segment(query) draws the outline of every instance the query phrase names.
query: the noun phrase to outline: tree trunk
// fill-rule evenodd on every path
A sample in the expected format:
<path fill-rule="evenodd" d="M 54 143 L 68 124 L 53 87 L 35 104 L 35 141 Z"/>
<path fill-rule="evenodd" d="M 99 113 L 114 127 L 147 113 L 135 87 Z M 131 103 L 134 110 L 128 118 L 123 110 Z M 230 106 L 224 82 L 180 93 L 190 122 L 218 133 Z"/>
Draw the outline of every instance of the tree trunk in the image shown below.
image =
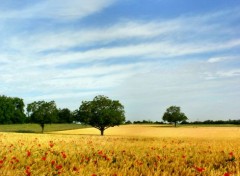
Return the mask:
<path fill-rule="evenodd" d="M 44 128 L 45 124 L 40 124 L 40 125 L 42 129 L 42 134 L 44 132 Z"/>
<path fill-rule="evenodd" d="M 104 128 L 102 128 L 101 130 L 100 128 L 101 134 L 102 137 L 104 134 Z"/>
<path fill-rule="evenodd" d="M 178 122 L 174 122 L 176 128 L 177 123 Z"/>

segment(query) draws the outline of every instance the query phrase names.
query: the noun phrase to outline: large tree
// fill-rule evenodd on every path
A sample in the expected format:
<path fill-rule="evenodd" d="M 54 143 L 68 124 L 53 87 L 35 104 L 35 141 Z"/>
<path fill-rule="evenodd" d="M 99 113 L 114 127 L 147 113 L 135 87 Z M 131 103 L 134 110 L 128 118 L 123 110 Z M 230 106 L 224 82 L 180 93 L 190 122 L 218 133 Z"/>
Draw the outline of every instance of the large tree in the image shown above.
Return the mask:
<path fill-rule="evenodd" d="M 43 134 L 44 130 L 45 124 L 49 124 L 55 122 L 57 118 L 58 113 L 56 105 L 54 101 L 47 102 L 43 101 L 38 101 L 37 103 L 35 100 L 35 102 L 28 104 L 27 108 L 27 112 L 31 122 L 36 123 L 37 123 L 41 126 Z"/>
<path fill-rule="evenodd" d="M 108 129 L 107 128 L 122 124 L 125 120 L 125 115 L 124 106 L 117 100 L 112 100 L 105 96 L 101 95 L 95 97 L 92 101 L 83 101 L 82 104 L 79 109 L 79 121 L 83 123 L 88 124 L 100 130 L 101 131 L 101 135 L 104 135 L 104 130 Z"/>
<path fill-rule="evenodd" d="M 183 113 L 182 114 L 180 107 L 174 106 L 172 106 L 168 108 L 167 109 L 162 118 L 165 121 L 167 121 L 175 124 L 175 128 L 177 123 L 178 122 L 184 121 L 188 120 L 187 116 Z"/>
<path fill-rule="evenodd" d="M 0 123 L 3 124 L 9 124 L 24 123 L 25 120 L 24 107 L 25 106 L 23 100 L 20 98 L 14 97 L 0 96 Z"/>

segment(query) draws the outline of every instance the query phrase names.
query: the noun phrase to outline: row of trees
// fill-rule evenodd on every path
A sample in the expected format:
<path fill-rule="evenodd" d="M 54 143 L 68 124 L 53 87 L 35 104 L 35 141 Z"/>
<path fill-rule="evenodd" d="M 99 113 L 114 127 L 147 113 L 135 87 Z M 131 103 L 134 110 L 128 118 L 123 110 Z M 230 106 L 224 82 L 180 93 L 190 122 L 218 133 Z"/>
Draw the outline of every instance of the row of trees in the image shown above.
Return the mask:
<path fill-rule="evenodd" d="M 52 114 L 54 118 L 53 118 L 52 122 L 57 123 L 72 123 L 77 117 L 76 113 L 75 111 L 71 111 L 67 108 L 61 109 L 57 109 L 57 107 L 54 101 L 49 102 L 41 101 L 31 103 L 27 105 L 26 114 L 25 113 L 25 105 L 23 99 L 15 97 L 0 96 L 0 124 L 16 124 L 29 123 L 33 121 L 35 121 L 41 117 L 40 113 L 46 112 L 50 110 L 52 112 L 48 112 Z"/>
<path fill-rule="evenodd" d="M 54 101 L 47 102 L 43 101 L 35 101 L 27 105 L 26 109 L 27 113 L 25 116 L 24 111 L 24 103 L 22 99 L 18 98 L 14 98 L 3 96 L 0 97 L 0 123 L 6 124 L 13 123 L 22 123 L 27 122 L 38 123 L 41 127 L 43 133 L 45 124 L 56 123 L 72 123 L 73 120 L 88 124 L 96 128 L 101 131 L 101 135 L 103 135 L 105 130 L 110 127 L 116 126 L 121 124 L 125 122 L 125 115 L 124 106 L 117 100 L 112 100 L 105 96 L 100 95 L 95 97 L 92 101 L 83 101 L 79 109 L 73 112 L 66 108 L 64 109 L 58 109 Z M 188 120 L 185 114 L 181 112 L 180 107 L 172 106 L 167 109 L 162 118 L 165 121 L 170 122 L 175 124 L 175 128 L 177 123 Z"/>
<path fill-rule="evenodd" d="M 195 121 L 191 122 L 183 121 L 182 124 L 230 124 L 239 125 L 240 123 L 240 119 L 238 120 L 234 120 L 228 119 L 230 120 L 211 120 L 199 121 Z"/>
<path fill-rule="evenodd" d="M 24 112 L 24 108 L 25 106 L 23 100 L 19 98 L 13 98 L 4 96 L 0 96 L 0 123 L 3 124 L 26 123 L 38 123 L 41 127 L 43 133 L 45 124 L 58 123 L 71 123 L 75 121 L 90 125 L 100 130 L 102 135 L 104 134 L 104 130 L 110 127 L 121 124 L 125 122 L 125 115 L 124 106 L 120 102 L 116 100 L 112 100 L 105 96 L 100 95 L 95 97 L 92 101 L 83 101 L 79 109 L 71 112 L 68 108 L 58 109 L 55 102 L 53 101 L 48 102 L 44 101 L 35 101 L 27 105 L 26 114 Z"/>

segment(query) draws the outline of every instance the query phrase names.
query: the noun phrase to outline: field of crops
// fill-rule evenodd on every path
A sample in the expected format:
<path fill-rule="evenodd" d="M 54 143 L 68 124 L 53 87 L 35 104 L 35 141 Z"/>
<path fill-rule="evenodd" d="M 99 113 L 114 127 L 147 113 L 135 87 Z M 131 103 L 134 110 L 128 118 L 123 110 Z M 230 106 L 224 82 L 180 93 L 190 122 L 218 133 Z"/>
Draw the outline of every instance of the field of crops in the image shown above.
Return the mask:
<path fill-rule="evenodd" d="M 134 176 L 147 175 L 151 176 L 188 175 L 207 175 L 217 176 L 240 175 L 240 127 L 201 127 L 197 128 L 189 127 L 174 128 L 170 127 L 146 126 L 127 125 L 127 126 L 116 127 L 106 130 L 105 136 L 100 136 L 98 130 L 91 128 L 42 134 L 0 133 L 0 175 L 7 176 L 26 176 L 57 175 L 72 176 L 76 175 L 91 176 L 109 175 L 110 176 L 125 176 L 130 175 Z"/>

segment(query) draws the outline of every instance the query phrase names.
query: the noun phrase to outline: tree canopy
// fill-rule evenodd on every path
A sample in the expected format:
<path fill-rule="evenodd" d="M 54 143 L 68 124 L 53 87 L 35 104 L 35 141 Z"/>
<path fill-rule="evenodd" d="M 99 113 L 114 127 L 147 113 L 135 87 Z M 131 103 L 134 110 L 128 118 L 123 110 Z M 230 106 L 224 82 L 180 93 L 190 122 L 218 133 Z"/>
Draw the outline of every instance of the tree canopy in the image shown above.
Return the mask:
<path fill-rule="evenodd" d="M 174 106 L 172 106 L 168 108 L 167 109 L 162 118 L 164 121 L 171 122 L 175 124 L 175 128 L 177 123 L 178 122 L 184 121 L 188 120 L 187 116 L 183 113 L 182 114 L 180 107 Z"/>
<path fill-rule="evenodd" d="M 34 101 L 34 102 L 27 105 L 27 112 L 31 122 L 37 123 L 41 126 L 42 130 L 42 134 L 43 133 L 45 124 L 49 124 L 54 122 L 58 119 L 57 118 L 58 113 L 56 105 L 54 101 L 47 102 L 43 101 L 37 101 L 39 102 Z"/>
<path fill-rule="evenodd" d="M 100 130 L 102 135 L 104 134 L 104 130 L 108 129 L 107 128 L 122 124 L 125 120 L 125 114 L 124 107 L 120 102 L 116 100 L 112 100 L 105 96 L 101 95 L 95 97 L 92 101 L 83 101 L 79 109 L 79 121 L 83 123 L 88 124 Z"/>
<path fill-rule="evenodd" d="M 3 124 L 21 123 L 24 123 L 25 121 L 24 106 L 25 106 L 23 100 L 23 99 L 15 97 L 0 96 L 0 123 Z"/>
<path fill-rule="evenodd" d="M 64 109 L 58 109 L 58 123 L 72 123 L 74 119 L 73 113 L 67 108 L 62 108 Z"/>

